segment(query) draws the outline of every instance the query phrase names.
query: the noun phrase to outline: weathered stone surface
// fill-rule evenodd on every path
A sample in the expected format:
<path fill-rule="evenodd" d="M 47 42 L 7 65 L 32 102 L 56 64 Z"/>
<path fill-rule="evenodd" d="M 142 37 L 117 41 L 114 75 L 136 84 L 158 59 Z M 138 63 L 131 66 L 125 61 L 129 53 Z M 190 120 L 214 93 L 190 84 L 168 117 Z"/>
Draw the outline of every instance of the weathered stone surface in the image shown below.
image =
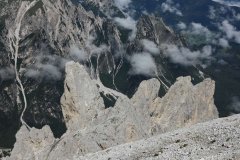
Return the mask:
<path fill-rule="evenodd" d="M 164 132 L 185 126 L 187 126 L 206 121 L 214 119 L 218 117 L 218 112 L 216 106 L 214 105 L 214 101 L 213 97 L 215 90 L 215 82 L 209 79 L 206 79 L 202 82 L 194 86 L 191 82 L 191 77 L 179 77 L 176 83 L 172 86 L 164 97 L 155 101 L 155 111 L 153 112 L 153 116 L 156 123 L 160 125 L 162 131 Z"/>
<path fill-rule="evenodd" d="M 146 15 L 144 15 L 139 19 L 137 27 L 137 38 L 140 39 L 148 39 L 159 44 L 165 43 L 172 44 L 182 45 L 182 43 L 180 39 L 176 35 L 173 30 L 168 27 L 163 21 L 162 19 L 157 17 Z"/>
<path fill-rule="evenodd" d="M 116 23 L 115 18 L 128 18 L 123 9 L 117 7 L 114 0 L 83 0 L 80 4 L 78 0 L 32 0 L 30 1 L 10 0 L 1 2 L 0 13 L 0 67 L 9 71 L 10 77 L 0 77 L 0 145 L 12 146 L 14 139 L 13 137 L 10 142 L 5 142 L 5 137 L 10 137 L 10 131 L 12 138 L 19 127 L 17 122 L 20 114 L 22 122 L 24 119 L 29 126 L 34 126 L 38 128 L 48 124 L 54 132 L 54 135 L 60 137 L 65 131 L 60 101 L 63 92 L 64 68 L 66 62 L 72 60 L 84 63 L 91 69 L 92 76 L 101 77 L 104 85 L 116 89 L 125 94 L 132 96 L 136 88 L 145 77 L 140 75 L 137 81 L 134 76 L 128 74 L 130 68 L 128 60 L 133 54 L 145 52 L 141 41 L 148 38 L 159 46 L 161 42 L 181 45 L 181 39 L 170 29 L 164 23 L 161 18 L 157 18 L 153 16 L 143 15 L 140 19 L 136 19 L 136 29 L 137 34 L 135 40 L 129 41 L 130 30 L 120 26 Z M 157 63 L 157 71 L 160 79 L 169 86 L 174 82 L 176 77 L 173 70 L 169 70 L 171 65 L 163 55 L 159 53 L 160 54 L 153 56 Z M 19 90 L 17 86 L 15 73 L 18 73 L 24 92 Z M 199 77 L 198 71 L 193 74 L 188 72 L 183 73 Z M 25 93 L 26 103 L 21 98 Z M 16 72 L 9 70 L 16 67 Z M 23 108 L 27 111 L 21 115 Z"/>
<path fill-rule="evenodd" d="M 8 149 L 0 148 L 0 159 L 7 156 L 10 156 L 11 152 L 11 149 Z"/>
<path fill-rule="evenodd" d="M 160 135 L 143 140 L 127 144 L 120 145 L 100 152 L 94 153 L 80 157 L 74 158 L 77 160 L 103 160 L 108 159 L 131 160 L 140 159 L 144 160 L 147 159 L 151 160 L 168 159 L 184 159 L 188 160 L 193 159 L 207 159 L 216 160 L 214 159 L 222 160 L 231 159 L 236 160 L 240 159 L 240 143 L 239 139 L 240 131 L 240 115 L 236 115 L 231 117 L 219 119 L 204 123 L 201 123 L 196 125 Z"/>
<path fill-rule="evenodd" d="M 66 62 L 71 60 L 80 61 L 76 55 L 71 55 L 71 50 L 73 46 L 86 52 L 86 58 L 91 55 L 94 49 L 103 44 L 110 48 L 111 52 L 104 50 L 105 54 L 101 56 L 103 69 L 99 68 L 106 73 L 106 64 L 110 71 L 114 65 L 112 54 L 119 49 L 122 45 L 119 35 L 119 31 L 112 21 L 105 17 L 94 14 L 91 7 L 83 6 L 79 3 L 74 3 L 70 0 L 42 0 L 30 1 L 10 0 L 12 1 L 1 2 L 0 13 L 0 64 L 1 72 L 6 71 L 10 76 L 2 78 L 0 74 L 0 138 L 0 146 L 4 148 L 6 144 L 10 147 L 14 140 L 14 135 L 19 126 L 14 124 L 19 124 L 18 120 L 24 105 L 21 93 L 16 85 L 15 74 L 10 68 L 14 68 L 15 56 L 18 61 L 18 67 L 19 76 L 22 82 L 25 92 L 28 106 L 24 115 L 24 119 L 28 125 L 33 126 L 40 127 L 46 124 L 50 125 L 56 135 L 60 136 L 64 131 L 56 129 L 63 127 L 63 117 L 60 104 L 60 99 L 63 93 L 64 67 Z M 6 137 L 12 138 L 11 142 L 5 142 Z M 4 136 L 13 131 L 12 135 Z M 17 55 L 14 54 L 17 49 L 18 51 Z M 96 42 L 89 42 L 96 40 Z"/>
<path fill-rule="evenodd" d="M 34 159 L 35 159 L 35 155 L 33 154 L 38 154 L 36 153 L 40 152 L 55 141 L 55 139 L 53 135 L 49 126 L 46 126 L 41 129 L 41 130 L 33 128 L 29 131 L 25 126 L 22 126 L 20 130 L 18 132 L 16 136 L 17 141 L 16 142 L 14 146 L 14 148 L 11 154 L 11 158 L 9 159 L 15 160 Z"/>
<path fill-rule="evenodd" d="M 89 75 L 86 71 L 84 67 L 78 63 L 70 62 L 66 64 L 66 76 L 64 90 L 64 94 L 61 99 L 61 103 L 64 117 L 66 125 L 67 125 L 68 131 L 75 131 L 86 127 L 90 127 L 91 122 L 98 117 L 98 112 L 99 112 L 105 108 L 104 103 L 99 93 L 98 89 L 96 85 L 91 79 Z"/>
<path fill-rule="evenodd" d="M 126 96 L 110 89 L 104 87 L 99 81 L 91 79 L 84 66 L 74 62 L 68 62 L 66 66 L 66 70 L 65 91 L 61 101 L 63 113 L 68 130 L 59 140 L 47 143 L 31 136 L 27 137 L 21 133 L 28 133 L 24 127 L 20 130 L 17 136 L 17 140 L 11 158 L 20 159 L 30 159 L 33 157 L 40 159 L 72 159 L 80 156 L 99 151 L 122 144 L 131 142 L 150 137 L 154 135 L 186 126 L 212 119 L 217 118 L 217 111 L 213 102 L 214 82 L 208 79 L 201 83 L 195 86 L 192 85 L 190 77 L 182 77 L 170 88 L 168 93 L 162 98 L 158 97 L 158 92 L 160 87 L 160 83 L 157 79 L 153 79 L 142 82 L 134 96 L 130 99 Z M 116 103 L 114 107 L 105 109 L 102 97 L 100 95 L 99 91 L 103 91 L 109 94 L 114 95 L 117 99 Z M 39 132 L 40 136 L 46 135 L 46 129 L 38 130 L 33 129 L 30 133 L 34 133 Z M 27 146 L 23 149 L 20 148 L 23 142 Z M 35 144 L 42 144 L 36 147 Z M 30 138 L 30 143 L 26 140 Z M 20 153 L 20 157 L 16 156 Z"/>

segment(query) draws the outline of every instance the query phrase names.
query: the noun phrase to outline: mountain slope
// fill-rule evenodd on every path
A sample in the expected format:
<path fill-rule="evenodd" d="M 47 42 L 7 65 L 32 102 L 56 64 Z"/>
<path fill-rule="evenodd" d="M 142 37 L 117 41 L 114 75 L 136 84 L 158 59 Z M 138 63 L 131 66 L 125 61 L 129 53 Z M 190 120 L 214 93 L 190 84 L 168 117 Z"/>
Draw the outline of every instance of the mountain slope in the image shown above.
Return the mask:
<path fill-rule="evenodd" d="M 13 150 L 9 159 L 19 160 L 26 159 L 73 159 L 83 155 L 107 149 L 114 146 L 146 138 L 166 132 L 172 131 L 182 127 L 190 126 L 202 122 L 214 119 L 218 117 L 218 113 L 213 101 L 214 86 L 214 82 L 209 79 L 207 79 L 197 85 L 192 85 L 190 77 L 180 77 L 163 98 L 158 97 L 158 91 L 160 87 L 160 82 L 156 79 L 152 79 L 147 81 L 143 81 L 137 91 L 131 99 L 120 93 L 102 86 L 100 82 L 90 78 L 84 66 L 73 62 L 66 63 L 66 70 L 65 91 L 62 97 L 61 104 L 65 121 L 67 128 L 67 132 L 59 139 L 55 139 L 48 125 L 39 130 L 34 128 L 27 130 L 26 126 L 22 126 L 16 135 L 17 139 Z M 110 108 L 105 108 L 103 100 L 99 94 L 103 91 L 116 97 L 116 105 Z M 87 87 L 89 92 L 84 92 Z"/>
<path fill-rule="evenodd" d="M 141 81 L 154 77 L 158 78 L 163 85 L 159 93 L 160 95 L 164 95 L 169 87 L 173 84 L 177 77 L 183 75 L 191 75 L 196 82 L 200 82 L 203 78 L 196 67 L 182 68 L 172 64 L 167 59 L 161 52 L 159 46 L 164 43 L 183 45 L 182 39 L 171 29 L 167 27 L 161 19 L 153 16 L 146 15 L 142 15 L 140 19 L 136 20 L 123 10 L 119 9 L 111 0 L 101 1 L 84 1 L 84 3 L 78 3 L 68 0 L 59 0 L 55 1 L 43 0 L 36 0 L 32 1 L 11 1 L 4 3 L 4 6 L 1 10 L 1 46 L 0 54 L 1 58 L 0 65 L 2 69 L 0 71 L 0 109 L 1 145 L 9 147 L 12 145 L 14 140 L 13 136 L 21 123 L 31 127 L 34 126 L 40 128 L 48 123 L 57 137 L 61 136 L 66 130 L 60 105 L 60 99 L 63 93 L 64 87 L 64 68 L 67 61 L 74 60 L 86 66 L 92 78 L 99 80 L 107 87 L 121 92 L 130 97 L 133 95 Z M 158 53 L 157 55 L 152 55 L 142 43 L 146 41 L 155 47 Z M 110 107 L 115 103 L 113 97 L 102 94 L 105 103 Z M 130 28 L 123 25 L 126 20 L 130 20 L 131 24 Z M 147 59 L 149 63 L 142 63 Z M 4 138 L 9 136 L 13 138 L 6 138 Z M 11 141 L 5 142 L 6 139 Z"/>

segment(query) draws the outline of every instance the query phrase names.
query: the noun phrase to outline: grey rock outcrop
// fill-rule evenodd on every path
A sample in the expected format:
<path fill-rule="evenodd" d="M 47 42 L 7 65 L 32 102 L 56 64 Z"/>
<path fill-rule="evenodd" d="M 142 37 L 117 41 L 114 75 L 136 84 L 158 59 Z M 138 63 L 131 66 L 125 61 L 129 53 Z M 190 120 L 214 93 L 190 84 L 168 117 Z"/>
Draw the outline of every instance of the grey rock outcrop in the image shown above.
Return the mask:
<path fill-rule="evenodd" d="M 144 160 L 153 160 L 166 159 L 177 160 L 181 159 L 188 160 L 193 159 L 216 160 L 225 160 L 229 159 L 236 160 L 240 159 L 240 143 L 239 139 L 240 131 L 240 115 L 235 115 L 235 116 L 219 119 L 208 122 L 198 124 L 171 132 L 160 135 L 139 141 L 121 145 L 102 151 L 96 153 L 92 153 L 84 156 L 75 158 L 75 160 L 103 160 L 108 159 L 129 160 L 133 160 L 137 159 Z"/>
<path fill-rule="evenodd" d="M 147 15 L 142 15 L 140 19 L 133 19 L 136 23 L 136 38 L 130 42 L 129 37 L 131 31 L 116 23 L 115 18 L 127 18 L 127 15 L 120 9 L 116 5 L 113 0 L 85 0 L 80 2 L 76 0 L 28 0 L 22 1 L 18 0 L 1 2 L 0 13 L 0 64 L 1 70 L 8 71 L 10 75 L 8 78 L 0 76 L 0 147 L 5 141 L 6 137 L 12 137 L 8 145 L 10 148 L 14 140 L 14 135 L 20 126 L 18 120 L 20 116 L 21 122 L 25 121 L 30 126 L 34 126 L 39 128 L 47 124 L 51 127 L 55 136 L 60 137 L 65 131 L 63 114 L 61 108 L 60 99 L 63 93 L 64 85 L 64 67 L 66 62 L 72 60 L 86 64 L 91 71 L 91 77 L 102 77 L 104 85 L 117 90 L 131 97 L 142 80 L 147 79 L 143 75 L 137 82 L 134 76 L 128 74 L 131 67 L 129 64 L 129 57 L 135 54 L 144 52 L 143 46 L 140 42 L 144 39 L 148 39 L 159 45 L 164 42 L 173 44 L 182 45 L 181 40 L 177 34 L 166 25 L 161 18 Z M 161 80 L 169 86 L 175 81 L 176 76 L 171 68 L 171 65 L 163 54 L 153 56 L 157 63 L 157 71 Z M 188 69 L 183 72 L 188 75 L 199 77 L 198 71 L 194 70 L 191 74 Z M 17 85 L 22 86 L 20 91 Z M 22 114 L 22 110 L 27 111 Z"/>
<path fill-rule="evenodd" d="M 84 66 L 81 65 L 77 63 L 71 62 L 70 62 L 66 64 L 66 73 L 67 73 L 65 81 L 64 94 L 61 99 L 61 104 L 63 109 L 63 113 L 66 125 L 67 125 L 68 130 L 73 131 L 81 129 L 87 127 L 89 127 L 91 123 L 97 116 L 99 112 L 105 108 L 104 105 L 103 100 L 100 95 L 97 87 L 95 83 L 91 79 L 89 75 L 85 70 Z"/>
<path fill-rule="evenodd" d="M 153 116 L 155 120 L 161 127 L 164 132 L 178 128 L 195 124 L 201 122 L 208 121 L 213 119 L 218 118 L 218 112 L 216 106 L 214 105 L 214 101 L 213 97 L 215 90 L 215 82 L 210 79 L 206 79 L 202 82 L 194 86 L 191 82 L 191 77 L 179 77 L 176 82 L 168 91 L 166 95 L 162 98 L 157 98 L 155 105 L 155 111 L 153 111 Z"/>
<path fill-rule="evenodd" d="M 148 39 L 159 44 L 166 43 L 170 44 L 183 45 L 182 42 L 179 37 L 175 34 L 173 30 L 168 27 L 163 21 L 161 18 L 156 17 L 152 16 L 144 15 L 139 19 L 137 27 L 137 39 Z"/>
<path fill-rule="evenodd" d="M 30 131 L 24 126 L 23 125 L 16 135 L 16 137 L 17 141 L 16 141 L 14 149 L 11 153 L 11 159 L 35 159 L 35 154 L 39 152 L 49 145 L 54 143 L 55 139 L 53 135 L 49 126 L 46 126 L 41 129 L 41 131 L 40 133 L 38 129 L 32 128 Z"/>
<path fill-rule="evenodd" d="M 201 83 L 195 86 L 192 85 L 190 77 L 181 77 L 170 89 L 168 94 L 162 98 L 158 97 L 158 92 L 160 87 L 160 83 L 157 79 L 153 79 L 142 82 L 134 96 L 130 99 L 126 96 L 103 86 L 100 87 L 101 83 L 91 79 L 86 69 L 78 63 L 70 62 L 66 66 L 66 70 L 65 91 L 61 101 L 63 113 L 68 130 L 60 139 L 56 139 L 53 143 L 38 142 L 33 137 L 29 145 L 22 133 L 26 132 L 23 127 L 19 132 L 15 146 L 10 159 L 30 159 L 25 154 L 26 150 L 22 150 L 20 146 L 24 144 L 29 147 L 36 143 L 41 144 L 42 148 L 28 150 L 29 155 L 39 159 L 72 159 L 90 153 L 94 153 L 118 145 L 135 141 L 146 138 L 182 127 L 192 125 L 196 123 L 212 119 L 217 118 L 217 111 L 212 98 L 214 91 L 214 82 L 208 79 Z M 115 106 L 111 108 L 104 108 L 104 104 L 100 92 L 105 89 L 117 98 Z M 40 135 L 44 134 L 46 129 L 38 130 Z M 199 111 L 203 115 L 198 115 Z M 206 119 L 202 118 L 207 115 Z M 20 154 L 19 158 L 15 157 Z"/>

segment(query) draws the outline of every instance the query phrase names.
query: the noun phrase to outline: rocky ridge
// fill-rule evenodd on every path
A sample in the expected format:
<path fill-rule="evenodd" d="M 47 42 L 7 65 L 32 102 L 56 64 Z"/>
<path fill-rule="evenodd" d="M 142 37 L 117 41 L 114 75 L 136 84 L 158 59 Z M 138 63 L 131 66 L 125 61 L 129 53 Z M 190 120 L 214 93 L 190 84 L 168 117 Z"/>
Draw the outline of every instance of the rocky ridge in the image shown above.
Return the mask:
<path fill-rule="evenodd" d="M 0 141 L 9 139 L 9 131 L 16 130 L 20 120 L 23 125 L 16 135 L 16 141 L 10 157 L 6 159 L 92 159 L 103 159 L 107 158 L 118 159 L 164 159 L 169 158 L 176 159 L 180 158 L 184 159 L 213 158 L 221 159 L 228 158 L 237 159 L 238 155 L 239 116 L 222 119 L 197 125 L 189 128 L 189 126 L 218 118 L 218 112 L 215 106 L 213 97 L 216 84 L 210 79 L 203 79 L 197 68 L 193 66 L 183 70 L 177 65 L 178 74 L 175 72 L 176 66 L 170 63 L 159 48 L 159 54 L 150 56 L 156 61 L 156 70 L 151 80 L 148 76 L 136 75 L 128 75 L 131 65 L 129 61 L 133 55 L 143 55 L 146 50 L 142 44 L 143 40 L 147 40 L 159 47 L 163 43 L 173 44 L 184 47 L 184 41 L 158 17 L 143 15 L 137 20 L 133 19 L 136 28 L 136 36 L 129 41 L 130 30 L 123 27 L 115 22 L 115 18 L 129 18 L 127 13 L 115 6 L 113 0 L 87 0 L 81 3 L 76 3 L 70 0 L 48 0 L 14 1 L 1 2 L 0 15 L 0 67 L 4 69 L 0 71 L 0 122 L 9 122 L 0 125 Z M 194 77 L 182 77 L 176 78 L 183 73 Z M 162 88 L 166 95 L 159 98 Z M 195 85 L 191 84 L 194 78 L 195 82 L 204 81 Z M 106 106 L 106 99 L 114 103 Z M 44 126 L 42 129 L 30 128 L 34 126 L 40 128 Z M 74 60 L 80 63 L 67 62 Z M 187 127 L 176 131 L 172 131 L 183 127 Z M 56 135 L 56 130 L 61 132 Z M 210 157 L 205 156 L 211 153 Z"/>
<path fill-rule="evenodd" d="M 202 123 L 189 127 L 188 127 L 168 133 L 163 134 L 139 141 L 121 145 L 114 147 L 95 153 L 91 153 L 84 156 L 76 157 L 72 159 L 79 160 L 103 160 L 108 159 L 129 160 L 133 160 L 137 159 L 142 160 L 153 160 L 166 159 L 177 160 L 181 159 L 188 160 L 194 159 L 215 160 L 238 160 L 240 157 L 239 137 L 240 133 L 239 127 L 240 123 L 240 115 L 235 115 L 230 117 L 219 119 L 204 123 Z"/>
<path fill-rule="evenodd" d="M 218 114 L 217 110 L 213 102 L 214 84 L 213 80 L 207 79 L 197 85 L 192 85 L 190 77 L 180 77 L 176 83 L 170 89 L 166 96 L 162 98 L 158 97 L 158 91 L 160 87 L 160 82 L 156 79 L 152 79 L 141 83 L 137 91 L 131 99 L 124 95 L 108 88 L 101 87 L 101 83 L 91 78 L 84 66 L 74 62 L 70 62 L 66 64 L 65 92 L 62 97 L 61 104 L 67 128 L 67 132 L 59 139 L 55 139 L 49 127 L 45 127 L 41 130 L 33 128 L 29 131 L 23 125 L 16 136 L 17 141 L 9 159 L 71 159 L 78 158 L 83 155 L 103 150 L 122 144 L 127 143 L 146 138 L 179 128 L 189 126 L 198 123 L 217 118 Z M 105 108 L 102 98 L 99 93 L 103 92 L 116 96 L 116 103 L 114 107 L 109 108 Z M 200 112 L 203 114 L 198 114 Z"/>
<path fill-rule="evenodd" d="M 175 74 L 174 67 L 161 52 L 153 57 L 156 62 L 156 70 L 153 75 L 149 76 L 139 75 L 129 75 L 131 65 L 129 61 L 133 55 L 137 54 L 141 55 L 144 51 L 142 40 L 147 39 L 157 46 L 159 46 L 164 43 L 183 45 L 182 41 L 176 33 L 165 24 L 161 18 L 147 15 L 143 15 L 138 19 L 133 19 L 136 31 L 136 37 L 129 41 L 129 37 L 131 30 L 124 28 L 115 22 L 115 18 L 128 18 L 127 14 L 116 6 L 112 0 L 87 0 L 80 3 L 73 0 L 51 0 L 15 1 L 9 0 L 1 2 L 0 15 L 0 26 L 1 30 L 0 35 L 0 104 L 0 142 L 6 147 L 11 147 L 14 141 L 14 134 L 19 128 L 21 123 L 39 128 L 46 124 L 50 125 L 56 137 L 60 137 L 65 131 L 64 121 L 60 101 L 64 88 L 63 82 L 64 78 L 65 63 L 72 60 L 79 62 L 90 70 L 90 77 L 100 81 L 107 87 L 121 92 L 131 98 L 139 84 L 144 80 L 148 79 L 152 76 L 159 79 L 163 85 L 161 93 L 165 93 L 167 89 L 173 84 L 178 76 L 182 74 L 193 76 L 196 81 L 203 80 L 198 71 L 195 67 L 190 67 L 182 72 Z M 6 143 L 5 140 L 12 140 Z M 115 100 L 110 100 L 112 104 Z"/>

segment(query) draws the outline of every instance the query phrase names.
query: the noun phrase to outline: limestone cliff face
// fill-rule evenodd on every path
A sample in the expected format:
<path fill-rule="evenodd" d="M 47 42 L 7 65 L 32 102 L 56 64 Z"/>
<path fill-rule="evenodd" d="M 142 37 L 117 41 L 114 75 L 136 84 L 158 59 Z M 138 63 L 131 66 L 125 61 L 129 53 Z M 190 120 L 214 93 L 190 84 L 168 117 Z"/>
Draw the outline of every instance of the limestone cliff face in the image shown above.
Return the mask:
<path fill-rule="evenodd" d="M 162 99 L 158 98 L 155 102 L 155 109 L 153 112 L 153 116 L 156 122 L 160 125 L 162 130 L 165 131 L 171 130 L 177 128 L 194 124 L 201 122 L 210 120 L 218 117 L 218 112 L 215 105 L 214 106 L 214 101 L 213 97 L 215 90 L 215 82 L 210 79 L 206 79 L 202 82 L 194 86 L 191 82 L 191 77 L 179 77 L 176 82 L 169 90 L 166 95 Z"/>
<path fill-rule="evenodd" d="M 67 73 L 65 81 L 65 90 L 64 94 L 61 99 L 61 104 L 63 109 L 63 113 L 64 117 L 68 130 L 76 130 L 84 128 L 91 125 L 91 122 L 95 119 L 93 118 L 97 117 L 99 112 L 105 108 L 104 105 L 103 100 L 100 95 L 97 87 L 93 80 L 91 79 L 89 75 L 85 70 L 84 66 L 81 65 L 76 63 L 76 64 L 72 62 L 73 63 L 68 63 L 66 66 L 66 73 Z"/>
<path fill-rule="evenodd" d="M 1 1 L 0 14 L 0 61 L 1 73 L 7 73 L 7 76 L 0 76 L 0 146 L 9 136 L 9 131 L 13 137 L 20 124 L 18 120 L 20 116 L 21 122 L 25 121 L 30 126 L 34 126 L 40 128 L 48 123 L 56 136 L 61 136 L 65 130 L 59 130 L 59 128 L 64 128 L 64 121 L 60 101 L 64 88 L 65 66 L 66 62 L 73 60 L 85 65 L 90 72 L 90 77 L 101 81 L 105 86 L 118 91 L 131 97 L 139 84 L 144 80 L 149 79 L 149 77 L 144 75 L 132 75 L 128 74 L 131 69 L 131 65 L 129 61 L 132 55 L 144 53 L 145 51 L 142 41 L 147 39 L 158 47 L 163 43 L 183 45 L 181 38 L 171 29 L 165 24 L 161 18 L 142 14 L 140 18 L 132 17 L 133 27 L 137 36 L 130 40 L 131 30 L 123 27 L 116 22 L 115 18 L 127 19 L 129 16 L 116 6 L 113 0 L 85 0 L 80 2 L 75 0 L 30 0 L 23 1 L 17 0 Z M 179 73 L 175 73 L 174 67 L 163 54 L 160 52 L 152 58 L 156 61 L 156 74 L 164 85 L 165 90 L 174 83 L 177 76 L 182 74 L 194 76 L 194 79 L 203 80 L 195 66 L 184 70 L 178 69 Z M 73 97 L 72 102 L 78 102 Z M 10 138 L 12 144 L 15 138 Z"/>
<path fill-rule="evenodd" d="M 124 95 L 108 88 L 104 87 L 101 82 L 90 78 L 89 74 L 84 66 L 74 62 L 69 62 L 66 66 L 65 91 L 62 97 L 61 104 L 67 128 L 67 132 L 59 139 L 53 140 L 51 132 L 46 127 L 40 130 L 32 129 L 29 131 L 23 126 L 17 134 L 17 141 L 12 152 L 11 157 L 7 159 L 37 159 L 73 159 L 89 153 L 94 153 L 98 151 L 104 150 L 114 146 L 146 138 L 182 127 L 193 125 L 193 124 L 217 118 L 218 114 L 215 106 L 213 102 L 214 82 L 208 79 L 197 85 L 193 86 L 190 77 L 181 77 L 169 90 L 166 96 L 161 98 L 157 96 L 160 86 L 160 82 L 156 79 L 152 79 L 141 83 L 137 91 L 131 99 Z M 108 95 L 110 94 L 116 98 L 116 103 L 114 107 L 109 108 L 105 108 L 103 100 L 100 93 Z M 30 149 L 21 149 L 21 146 L 25 146 Z M 42 139 L 38 139 L 39 135 Z M 38 132 L 37 137 L 35 134 Z"/>

